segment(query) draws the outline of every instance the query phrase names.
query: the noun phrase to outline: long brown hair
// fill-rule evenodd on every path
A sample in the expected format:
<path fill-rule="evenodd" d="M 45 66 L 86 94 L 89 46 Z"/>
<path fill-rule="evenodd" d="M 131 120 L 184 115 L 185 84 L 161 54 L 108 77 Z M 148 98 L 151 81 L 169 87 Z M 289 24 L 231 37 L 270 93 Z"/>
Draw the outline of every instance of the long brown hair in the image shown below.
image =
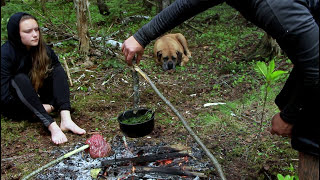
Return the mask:
<path fill-rule="evenodd" d="M 30 78 L 33 86 L 36 91 L 43 85 L 43 81 L 48 75 L 48 73 L 53 69 L 50 69 L 51 63 L 51 61 L 48 56 L 45 43 L 44 42 L 41 31 L 39 28 L 39 41 L 37 46 L 33 47 L 31 47 L 32 61 L 32 68 L 30 72 L 29 73 Z M 24 15 L 20 20 L 20 22 L 25 21 L 23 20 L 33 19 L 37 22 L 36 18 L 30 15 Z"/>

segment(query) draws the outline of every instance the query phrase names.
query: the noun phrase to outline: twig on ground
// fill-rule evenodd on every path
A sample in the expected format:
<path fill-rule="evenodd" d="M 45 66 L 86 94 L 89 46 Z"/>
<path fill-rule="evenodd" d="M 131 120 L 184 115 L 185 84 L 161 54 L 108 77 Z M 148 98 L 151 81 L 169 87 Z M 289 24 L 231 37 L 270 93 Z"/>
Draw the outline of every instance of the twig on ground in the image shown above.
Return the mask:
<path fill-rule="evenodd" d="M 115 75 L 116 74 L 112 74 L 110 78 L 102 83 L 101 85 L 103 86 L 109 82 Z"/>
<path fill-rule="evenodd" d="M 68 78 L 70 83 L 70 86 L 74 86 L 73 85 L 70 73 L 69 68 L 67 64 L 66 60 L 63 56 L 63 60 L 67 75 Z"/>
<path fill-rule="evenodd" d="M 200 30 L 185 22 L 182 24 L 186 25 L 186 26 L 191 28 L 202 34 L 204 34 L 204 32 Z"/>
<path fill-rule="evenodd" d="M 26 155 L 16 156 L 15 156 L 7 158 L 1 159 L 1 162 L 6 161 L 11 161 L 16 159 L 25 158 L 27 157 L 28 158 L 35 156 L 35 154 L 29 154 L 31 155 L 24 154 Z"/>

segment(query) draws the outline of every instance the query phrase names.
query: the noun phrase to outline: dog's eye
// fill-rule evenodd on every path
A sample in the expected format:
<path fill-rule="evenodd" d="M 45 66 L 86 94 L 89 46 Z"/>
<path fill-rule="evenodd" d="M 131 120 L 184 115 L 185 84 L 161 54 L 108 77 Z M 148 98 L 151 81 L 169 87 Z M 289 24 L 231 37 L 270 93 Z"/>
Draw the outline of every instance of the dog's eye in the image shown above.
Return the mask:
<path fill-rule="evenodd" d="M 172 56 L 172 60 L 176 60 L 176 57 Z"/>
<path fill-rule="evenodd" d="M 163 59 L 164 61 L 168 61 L 169 58 L 168 57 L 164 57 Z"/>

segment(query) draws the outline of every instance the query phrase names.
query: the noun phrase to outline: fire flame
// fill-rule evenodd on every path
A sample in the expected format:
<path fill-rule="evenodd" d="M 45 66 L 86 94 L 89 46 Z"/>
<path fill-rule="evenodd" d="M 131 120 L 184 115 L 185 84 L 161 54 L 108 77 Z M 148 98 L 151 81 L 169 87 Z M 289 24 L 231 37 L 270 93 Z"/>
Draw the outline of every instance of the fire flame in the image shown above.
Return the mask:
<path fill-rule="evenodd" d="M 179 164 L 179 168 L 180 166 L 182 170 L 185 170 L 185 167 L 182 163 L 181 161 Z M 188 157 L 186 156 L 183 158 L 184 162 L 188 162 Z"/>
<path fill-rule="evenodd" d="M 188 162 L 188 157 L 186 155 L 184 158 L 185 162 Z"/>
<path fill-rule="evenodd" d="M 170 159 L 165 159 L 167 160 L 160 160 L 156 161 L 160 164 L 158 165 L 163 165 L 164 166 L 172 163 L 174 161 Z"/>

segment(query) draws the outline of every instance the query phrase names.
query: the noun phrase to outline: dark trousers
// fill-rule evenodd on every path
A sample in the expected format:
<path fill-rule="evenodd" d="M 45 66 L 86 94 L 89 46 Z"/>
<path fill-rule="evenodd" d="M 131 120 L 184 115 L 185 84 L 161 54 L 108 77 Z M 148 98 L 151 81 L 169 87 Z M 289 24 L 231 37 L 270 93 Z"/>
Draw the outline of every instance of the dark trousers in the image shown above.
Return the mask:
<path fill-rule="evenodd" d="M 69 95 L 70 97 L 69 85 L 68 87 L 67 77 L 61 65 L 55 67 L 44 81 L 43 86 L 39 88 L 38 93 L 35 91 L 29 78 L 27 74 L 20 73 L 14 76 L 11 81 L 11 93 L 14 99 L 9 103 L 1 110 L 3 115 L 13 119 L 29 119 L 34 115 L 41 120 L 46 127 L 47 127 L 54 121 L 52 117 L 47 113 L 42 104 L 50 104 L 58 111 L 71 109 Z"/>

